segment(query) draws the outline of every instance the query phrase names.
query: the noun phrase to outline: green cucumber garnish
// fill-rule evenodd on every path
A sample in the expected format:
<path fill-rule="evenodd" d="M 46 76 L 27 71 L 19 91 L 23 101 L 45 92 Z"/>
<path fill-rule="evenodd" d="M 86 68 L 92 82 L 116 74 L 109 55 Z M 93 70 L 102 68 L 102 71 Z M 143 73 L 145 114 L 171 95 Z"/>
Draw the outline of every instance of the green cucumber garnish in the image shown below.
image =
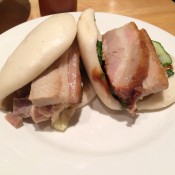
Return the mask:
<path fill-rule="evenodd" d="M 155 48 L 157 54 L 163 66 L 168 66 L 172 64 L 172 59 L 170 55 L 166 52 L 164 48 L 161 44 L 162 43 L 160 43 L 156 41 L 152 41 Z"/>
<path fill-rule="evenodd" d="M 172 59 L 170 55 L 169 55 L 161 44 L 162 43 L 160 43 L 156 41 L 152 41 L 153 44 L 155 48 L 157 54 L 161 63 L 166 70 L 168 77 L 172 76 L 173 74 L 174 76 L 173 67 L 171 66 L 172 64 Z"/>

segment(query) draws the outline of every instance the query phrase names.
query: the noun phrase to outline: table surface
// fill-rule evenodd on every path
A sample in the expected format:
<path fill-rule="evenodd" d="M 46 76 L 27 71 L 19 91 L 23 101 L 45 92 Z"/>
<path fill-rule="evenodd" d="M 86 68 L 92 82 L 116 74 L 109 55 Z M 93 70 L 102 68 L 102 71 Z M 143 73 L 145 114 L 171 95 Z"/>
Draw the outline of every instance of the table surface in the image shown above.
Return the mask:
<path fill-rule="evenodd" d="M 135 1 L 129 0 L 78 0 L 77 11 L 82 11 L 89 7 L 93 8 L 96 11 L 109 12 L 128 16 L 136 18 L 147 22 L 157 26 L 170 33 L 175 35 L 175 2 L 172 0 L 133 0 Z M 12 27 L 26 21 L 34 19 L 40 17 L 40 13 L 39 9 L 38 0 L 5 0 L 0 3 L 0 34 Z"/>

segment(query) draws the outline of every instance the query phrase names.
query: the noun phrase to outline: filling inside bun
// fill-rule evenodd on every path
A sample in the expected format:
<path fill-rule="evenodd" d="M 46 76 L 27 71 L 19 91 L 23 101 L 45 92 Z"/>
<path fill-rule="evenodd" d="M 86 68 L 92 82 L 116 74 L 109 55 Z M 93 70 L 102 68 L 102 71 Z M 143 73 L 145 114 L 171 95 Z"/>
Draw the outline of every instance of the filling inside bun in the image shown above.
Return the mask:
<path fill-rule="evenodd" d="M 36 123 L 40 123 L 46 121 L 50 121 L 52 126 L 57 129 L 62 130 L 66 129 L 74 113 L 77 108 L 87 104 L 89 102 L 96 96 L 90 84 L 84 83 L 85 82 L 80 71 L 80 54 L 78 45 L 76 40 L 77 26 L 76 22 L 73 16 L 67 13 L 56 14 L 49 17 L 31 31 L 9 57 L 0 72 L 0 79 L 1 83 L 0 92 L 1 109 L 10 111 L 6 116 L 6 118 L 11 124 L 17 128 L 23 125 L 23 121 L 25 118 L 29 118 Z"/>
<path fill-rule="evenodd" d="M 138 109 L 143 109 L 140 104 L 149 96 L 154 99 L 155 94 L 166 93 L 171 91 L 172 79 L 174 79 L 172 61 L 169 60 L 165 50 L 163 55 L 159 56 L 162 50 L 158 49 L 159 53 L 158 54 L 157 49 L 145 29 L 138 29 L 137 25 L 133 22 L 131 22 L 122 26 L 108 31 L 99 38 L 99 31 L 96 25 L 95 14 L 92 9 L 86 9 L 78 20 L 78 39 L 83 61 L 87 72 L 94 88 L 98 96 L 106 106 L 112 109 L 126 109 L 130 114 L 135 115 Z M 174 102 L 175 96 L 167 103 L 168 96 L 164 96 L 161 101 L 166 103 L 167 106 Z M 122 107 L 118 108 L 119 104 L 115 104 L 113 99 L 119 102 Z M 168 68 L 162 61 L 168 62 Z M 147 109 L 151 109 L 151 102 L 147 107 Z M 160 108 L 163 106 L 159 104 L 155 108 Z M 166 57 L 166 61 L 159 57 Z M 173 76 L 167 79 L 170 74 Z M 172 73 L 167 74 L 168 70 Z M 91 44 L 84 44 L 86 42 Z M 95 61 L 96 58 L 98 62 Z M 110 91 L 111 97 L 109 94 Z"/>

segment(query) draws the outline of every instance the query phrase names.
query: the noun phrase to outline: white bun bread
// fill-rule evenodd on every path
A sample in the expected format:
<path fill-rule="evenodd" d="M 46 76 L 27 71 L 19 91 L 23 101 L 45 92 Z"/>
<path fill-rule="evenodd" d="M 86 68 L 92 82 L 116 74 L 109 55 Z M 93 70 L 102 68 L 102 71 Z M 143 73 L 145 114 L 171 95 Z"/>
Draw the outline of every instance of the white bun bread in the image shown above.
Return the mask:
<path fill-rule="evenodd" d="M 71 45 L 76 36 L 77 28 L 76 22 L 73 16 L 69 14 L 59 14 L 53 15 L 49 17 L 41 23 L 29 33 L 8 59 L 5 64 L 0 71 L 0 80 L 1 84 L 0 89 L 0 100 L 4 99 L 7 96 L 30 82 L 40 74 L 47 68 L 67 50 Z"/>
<path fill-rule="evenodd" d="M 78 29 L 77 33 L 79 45 L 83 62 L 87 72 L 90 80 L 98 96 L 105 105 L 110 108 L 115 110 L 119 110 L 123 109 L 120 105 L 117 100 L 116 100 L 110 95 L 105 91 L 104 86 L 103 86 L 98 82 L 93 80 L 92 74 L 94 67 L 98 67 L 98 70 L 102 71 L 101 67 L 99 63 L 96 48 L 96 43 L 98 38 L 99 40 L 99 32 L 95 22 L 95 13 L 93 9 L 86 9 L 82 14 L 78 22 Z M 151 96 L 146 97 L 142 100 L 140 100 L 137 104 L 138 110 L 153 110 L 163 108 L 168 106 L 175 102 L 175 97 L 174 89 L 175 85 L 175 75 L 174 75 L 168 79 L 169 81 L 169 85 L 168 89 L 158 93 L 150 95 Z M 173 67 L 175 67 L 175 60 L 173 57 Z"/>
<path fill-rule="evenodd" d="M 115 110 L 119 110 L 122 108 L 118 101 L 114 99 L 114 98 L 110 93 L 109 89 L 106 89 L 106 87 L 102 85 L 99 81 L 95 81 L 93 77 L 93 71 L 96 70 L 99 74 L 103 72 L 99 62 L 96 50 L 96 45 L 99 34 L 95 21 L 95 14 L 93 9 L 88 9 L 83 12 L 78 21 L 77 37 L 81 54 L 81 57 L 90 80 L 94 89 L 98 96 L 105 105 L 110 108 Z M 105 81 L 107 80 L 102 80 Z"/>

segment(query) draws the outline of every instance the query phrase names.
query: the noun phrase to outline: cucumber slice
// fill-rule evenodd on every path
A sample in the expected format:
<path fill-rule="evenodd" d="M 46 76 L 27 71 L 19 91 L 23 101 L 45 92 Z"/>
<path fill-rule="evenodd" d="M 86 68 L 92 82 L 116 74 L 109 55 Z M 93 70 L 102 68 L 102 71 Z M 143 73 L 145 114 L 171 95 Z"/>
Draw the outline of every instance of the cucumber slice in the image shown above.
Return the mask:
<path fill-rule="evenodd" d="M 155 48 L 157 54 L 163 66 L 168 66 L 172 64 L 172 60 L 170 56 L 165 50 L 163 46 L 161 45 L 162 44 L 156 41 L 152 41 L 153 44 Z"/>

